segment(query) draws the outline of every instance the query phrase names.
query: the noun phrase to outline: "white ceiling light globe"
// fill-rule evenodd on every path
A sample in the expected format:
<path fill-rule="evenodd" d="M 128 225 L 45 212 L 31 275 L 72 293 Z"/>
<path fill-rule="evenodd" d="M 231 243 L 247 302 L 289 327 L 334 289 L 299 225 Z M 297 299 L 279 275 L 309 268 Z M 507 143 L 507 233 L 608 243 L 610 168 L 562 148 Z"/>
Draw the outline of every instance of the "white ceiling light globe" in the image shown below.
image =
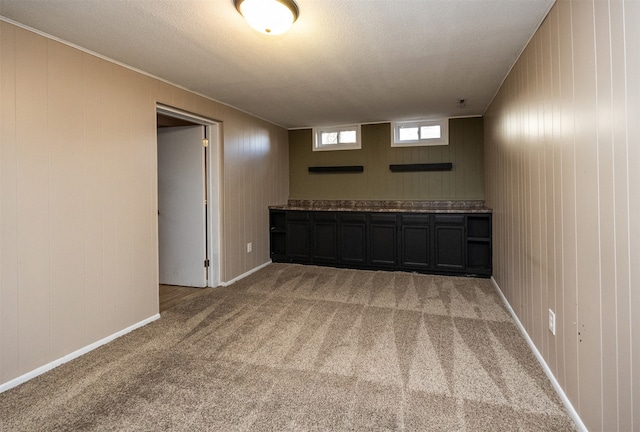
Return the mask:
<path fill-rule="evenodd" d="M 297 18 L 298 12 L 295 3 L 276 0 L 235 0 L 236 6 L 239 11 L 253 28 L 262 33 L 270 35 L 278 35 L 286 32 Z M 291 3 L 291 8 L 287 3 Z"/>

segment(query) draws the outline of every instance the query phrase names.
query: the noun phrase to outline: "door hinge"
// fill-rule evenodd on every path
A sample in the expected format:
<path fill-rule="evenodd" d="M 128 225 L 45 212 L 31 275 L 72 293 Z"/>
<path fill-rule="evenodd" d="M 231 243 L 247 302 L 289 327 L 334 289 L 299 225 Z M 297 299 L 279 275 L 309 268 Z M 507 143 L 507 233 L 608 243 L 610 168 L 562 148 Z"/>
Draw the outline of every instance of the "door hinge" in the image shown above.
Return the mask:
<path fill-rule="evenodd" d="M 204 263 L 204 267 L 209 267 L 210 263 L 210 260 L 205 260 Z"/>

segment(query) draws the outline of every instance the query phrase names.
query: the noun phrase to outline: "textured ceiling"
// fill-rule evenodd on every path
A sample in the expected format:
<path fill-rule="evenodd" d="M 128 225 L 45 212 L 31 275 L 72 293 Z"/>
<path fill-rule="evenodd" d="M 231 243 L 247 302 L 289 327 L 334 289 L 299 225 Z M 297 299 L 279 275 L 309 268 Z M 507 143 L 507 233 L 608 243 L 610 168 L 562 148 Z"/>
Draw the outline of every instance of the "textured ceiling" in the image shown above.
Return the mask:
<path fill-rule="evenodd" d="M 252 114 L 288 128 L 449 116 L 482 115 L 507 73 L 555 0 L 297 0 L 301 15 L 289 32 L 280 36 L 266 36 L 251 29 L 237 12 L 231 0 L 0 0 L 0 15 L 9 19 L 151 74 Z M 466 107 L 457 106 L 460 98 L 466 99 Z"/>

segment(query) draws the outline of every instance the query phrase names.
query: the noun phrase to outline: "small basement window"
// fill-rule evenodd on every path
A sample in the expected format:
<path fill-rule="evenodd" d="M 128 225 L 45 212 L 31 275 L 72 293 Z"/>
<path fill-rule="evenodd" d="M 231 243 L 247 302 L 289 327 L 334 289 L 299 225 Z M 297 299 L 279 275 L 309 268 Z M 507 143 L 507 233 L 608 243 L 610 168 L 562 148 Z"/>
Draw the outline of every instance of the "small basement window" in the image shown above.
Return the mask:
<path fill-rule="evenodd" d="M 448 145 L 448 118 L 433 120 L 424 120 L 405 122 L 396 122 L 392 123 L 392 135 L 391 147 L 418 146 L 425 146 Z"/>
<path fill-rule="evenodd" d="M 360 125 L 348 125 L 350 126 L 327 127 L 313 128 L 314 136 L 313 151 L 351 150 L 361 148 L 360 129 Z"/>

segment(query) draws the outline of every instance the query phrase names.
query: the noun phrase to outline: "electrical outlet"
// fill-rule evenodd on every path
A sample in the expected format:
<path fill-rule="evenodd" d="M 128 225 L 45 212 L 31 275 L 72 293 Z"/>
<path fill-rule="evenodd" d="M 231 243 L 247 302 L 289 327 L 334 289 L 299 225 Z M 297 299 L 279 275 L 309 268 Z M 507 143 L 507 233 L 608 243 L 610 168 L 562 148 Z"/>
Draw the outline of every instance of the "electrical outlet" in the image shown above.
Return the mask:
<path fill-rule="evenodd" d="M 252 251 L 252 242 L 248 242 L 250 243 L 247 243 L 247 253 L 251 253 Z"/>
<path fill-rule="evenodd" d="M 549 325 L 549 330 L 555 337 L 556 331 L 556 319 L 555 314 L 550 308 L 549 310 L 549 322 L 548 327 Z"/>

